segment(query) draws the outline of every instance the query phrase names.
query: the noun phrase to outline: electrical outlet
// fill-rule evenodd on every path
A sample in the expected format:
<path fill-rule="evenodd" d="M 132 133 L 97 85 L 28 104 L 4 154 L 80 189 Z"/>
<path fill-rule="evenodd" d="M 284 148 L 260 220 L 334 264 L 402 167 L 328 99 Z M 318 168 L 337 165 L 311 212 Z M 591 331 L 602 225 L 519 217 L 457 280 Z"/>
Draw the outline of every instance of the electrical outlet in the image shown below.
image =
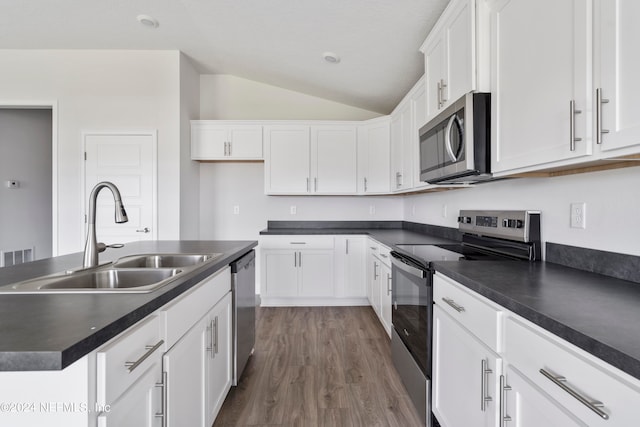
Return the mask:
<path fill-rule="evenodd" d="M 570 224 L 571 228 L 577 228 L 586 229 L 586 203 L 582 202 L 575 202 L 570 205 L 571 212 L 570 213 Z"/>
<path fill-rule="evenodd" d="M 443 203 L 441 212 L 442 218 L 447 218 L 447 205 Z"/>
<path fill-rule="evenodd" d="M 376 209 L 375 210 L 375 205 L 370 205 L 369 210 L 369 214 L 371 215 L 375 215 Z"/>
<path fill-rule="evenodd" d="M 234 205 L 233 207 L 233 211 L 234 215 L 239 215 L 240 211 L 239 205 Z"/>
<path fill-rule="evenodd" d="M 416 214 L 416 207 L 414 203 L 412 206 L 411 212 L 412 216 L 415 216 Z"/>
<path fill-rule="evenodd" d="M 290 213 L 291 215 L 295 215 L 297 214 L 297 210 L 296 206 L 290 206 Z"/>

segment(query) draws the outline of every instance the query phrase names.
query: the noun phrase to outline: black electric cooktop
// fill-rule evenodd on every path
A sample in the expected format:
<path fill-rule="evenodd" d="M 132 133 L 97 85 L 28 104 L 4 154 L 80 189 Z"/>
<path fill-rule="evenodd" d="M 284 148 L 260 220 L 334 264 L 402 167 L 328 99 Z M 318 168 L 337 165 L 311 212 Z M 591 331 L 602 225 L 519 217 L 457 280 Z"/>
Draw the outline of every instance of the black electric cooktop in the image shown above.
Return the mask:
<path fill-rule="evenodd" d="M 438 261 L 484 260 L 505 260 L 510 258 L 486 252 L 461 244 L 440 244 L 436 245 L 430 244 L 400 244 L 394 246 L 399 250 L 395 252 L 409 258 L 414 262 L 427 268 L 431 262 Z"/>

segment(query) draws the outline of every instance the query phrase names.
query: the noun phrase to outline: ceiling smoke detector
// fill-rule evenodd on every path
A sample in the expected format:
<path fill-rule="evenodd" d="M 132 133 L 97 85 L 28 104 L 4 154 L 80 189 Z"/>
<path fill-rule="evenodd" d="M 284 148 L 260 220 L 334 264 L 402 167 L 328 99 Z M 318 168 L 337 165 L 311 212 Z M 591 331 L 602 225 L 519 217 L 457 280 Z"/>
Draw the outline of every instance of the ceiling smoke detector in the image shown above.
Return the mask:
<path fill-rule="evenodd" d="M 148 15 L 139 15 L 135 18 L 143 25 L 152 28 L 157 28 L 159 25 L 158 21 L 154 18 Z"/>
<path fill-rule="evenodd" d="M 340 62 L 340 57 L 336 54 L 332 52 L 324 52 L 322 56 L 325 61 L 332 64 L 336 64 Z"/>

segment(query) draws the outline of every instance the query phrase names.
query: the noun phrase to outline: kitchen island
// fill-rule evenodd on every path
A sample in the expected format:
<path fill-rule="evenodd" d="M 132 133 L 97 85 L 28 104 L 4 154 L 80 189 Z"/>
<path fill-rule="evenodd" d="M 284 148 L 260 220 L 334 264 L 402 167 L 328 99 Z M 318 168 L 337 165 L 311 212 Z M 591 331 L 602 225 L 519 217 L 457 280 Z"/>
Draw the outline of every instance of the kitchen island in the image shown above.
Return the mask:
<path fill-rule="evenodd" d="M 105 426 L 131 427 L 159 423 L 163 425 L 211 425 L 231 386 L 232 366 L 232 308 L 230 263 L 240 258 L 257 245 L 257 241 L 149 241 L 130 243 L 119 249 L 109 249 L 99 257 L 102 265 L 130 255 L 153 254 L 216 254 L 215 258 L 193 267 L 185 268 L 164 286 L 148 293 L 36 293 L 24 294 L 0 293 L 0 383 L 0 425 L 23 426 L 43 425 L 64 427 Z M 0 269 L 0 287 L 77 268 L 82 264 L 82 252 Z"/>

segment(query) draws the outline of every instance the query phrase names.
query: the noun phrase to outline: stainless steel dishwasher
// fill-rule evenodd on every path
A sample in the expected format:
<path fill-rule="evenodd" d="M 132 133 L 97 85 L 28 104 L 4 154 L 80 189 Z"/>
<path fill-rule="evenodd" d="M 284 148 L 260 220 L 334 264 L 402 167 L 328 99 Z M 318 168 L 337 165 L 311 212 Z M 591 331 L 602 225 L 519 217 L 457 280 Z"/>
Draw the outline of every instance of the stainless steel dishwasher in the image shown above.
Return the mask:
<path fill-rule="evenodd" d="M 255 323 L 256 319 L 255 310 L 256 306 L 255 283 L 255 251 L 252 250 L 231 264 L 232 282 L 232 291 L 233 301 L 232 305 L 233 315 L 233 346 L 234 350 L 233 359 L 233 372 L 232 385 L 236 386 L 254 349 L 255 341 Z"/>

